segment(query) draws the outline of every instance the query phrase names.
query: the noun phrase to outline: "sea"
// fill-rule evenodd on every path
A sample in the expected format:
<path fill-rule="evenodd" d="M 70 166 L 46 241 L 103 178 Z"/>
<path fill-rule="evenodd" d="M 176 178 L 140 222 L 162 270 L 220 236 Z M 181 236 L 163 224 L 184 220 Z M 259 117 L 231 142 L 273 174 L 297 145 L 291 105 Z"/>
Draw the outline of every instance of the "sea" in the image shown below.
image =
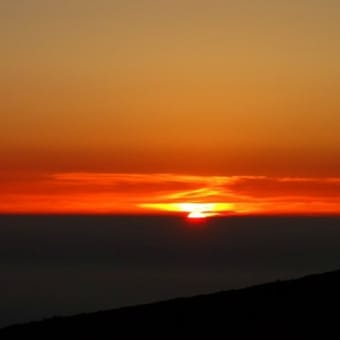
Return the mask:
<path fill-rule="evenodd" d="M 71 216 L 53 215 L 0 215 L 0 327 L 58 316 L 72 315 L 127 306 L 246 287 L 266 282 L 295 278 L 314 273 L 324 272 L 340 268 L 340 217 L 288 217 L 234 216 L 216 217 L 199 220 L 191 220 L 181 216 L 113 216 L 75 215 Z"/>

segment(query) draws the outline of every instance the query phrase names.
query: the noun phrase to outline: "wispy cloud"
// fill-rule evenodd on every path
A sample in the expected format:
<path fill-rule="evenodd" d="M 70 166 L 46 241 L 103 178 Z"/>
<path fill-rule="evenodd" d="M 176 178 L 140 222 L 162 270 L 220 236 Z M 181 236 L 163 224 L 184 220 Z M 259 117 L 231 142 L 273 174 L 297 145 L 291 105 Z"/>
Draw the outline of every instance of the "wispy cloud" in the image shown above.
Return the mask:
<path fill-rule="evenodd" d="M 56 173 L 12 178 L 0 174 L 0 185 L 1 191 L 0 212 L 47 212 L 64 213 L 143 213 L 158 209 L 175 210 L 169 206 L 178 207 L 182 204 L 192 203 L 217 204 L 222 209 L 229 210 L 239 214 L 250 213 L 325 213 L 340 214 L 340 178 L 334 177 L 330 178 L 246 176 L 197 176 L 165 173 L 142 174 L 69 172 L 71 173 Z"/>

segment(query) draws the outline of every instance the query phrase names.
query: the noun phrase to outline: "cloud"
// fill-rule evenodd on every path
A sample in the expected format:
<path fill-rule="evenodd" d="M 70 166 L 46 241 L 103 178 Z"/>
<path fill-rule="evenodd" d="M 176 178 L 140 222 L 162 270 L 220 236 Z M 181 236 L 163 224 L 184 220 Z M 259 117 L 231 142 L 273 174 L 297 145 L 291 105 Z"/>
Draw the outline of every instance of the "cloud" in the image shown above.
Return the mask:
<path fill-rule="evenodd" d="M 313 178 L 267 177 L 256 178 L 256 177 L 249 178 L 245 177 L 242 177 L 227 186 L 227 189 L 237 193 L 251 197 L 263 198 L 288 197 L 297 197 L 301 196 L 314 197 L 340 197 L 340 178 Z"/>
<path fill-rule="evenodd" d="M 0 212 L 41 212 L 104 213 L 142 213 L 151 212 L 153 206 L 156 210 L 171 204 L 177 205 L 185 203 L 218 203 L 220 207 L 228 207 L 236 213 L 242 214 L 247 213 L 340 213 L 340 178 L 333 178 L 245 176 L 199 176 L 165 173 L 139 174 L 117 173 L 70 172 L 68 173 L 56 173 L 30 176 L 26 175 L 16 177 L 0 174 L 0 184 L 3 198 L 0 204 Z"/>

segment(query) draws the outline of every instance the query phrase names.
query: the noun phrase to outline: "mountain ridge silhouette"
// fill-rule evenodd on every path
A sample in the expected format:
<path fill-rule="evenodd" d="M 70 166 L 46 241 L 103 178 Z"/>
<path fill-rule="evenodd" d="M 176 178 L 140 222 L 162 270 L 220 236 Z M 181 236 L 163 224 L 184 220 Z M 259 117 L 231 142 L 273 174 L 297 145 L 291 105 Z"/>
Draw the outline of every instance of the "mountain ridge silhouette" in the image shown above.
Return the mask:
<path fill-rule="evenodd" d="M 59 336 L 92 337 L 99 338 L 109 336 L 120 338 L 129 337 L 145 337 L 159 339 L 179 337 L 198 338 L 218 338 L 229 337 L 233 339 L 248 336 L 258 337 L 262 339 L 285 339 L 300 336 L 309 337 L 318 335 L 323 338 L 332 333 L 339 333 L 338 320 L 338 311 L 340 304 L 340 270 L 318 274 L 314 274 L 295 279 L 272 282 L 244 288 L 188 297 L 179 298 L 148 304 L 126 307 L 110 310 L 64 317 L 54 317 L 49 319 L 11 326 L 0 329 L 0 339 L 10 336 L 31 336 L 42 338 Z"/>

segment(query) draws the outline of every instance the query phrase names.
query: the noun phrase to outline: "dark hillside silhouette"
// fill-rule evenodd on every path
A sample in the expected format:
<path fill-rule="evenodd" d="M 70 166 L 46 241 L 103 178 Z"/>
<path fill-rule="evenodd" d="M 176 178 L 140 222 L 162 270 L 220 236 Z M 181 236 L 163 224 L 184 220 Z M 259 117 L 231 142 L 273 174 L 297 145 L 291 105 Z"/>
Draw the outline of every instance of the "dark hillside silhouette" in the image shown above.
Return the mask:
<path fill-rule="evenodd" d="M 151 304 L 67 317 L 57 317 L 42 321 L 8 327 L 0 330 L 0 339 L 17 336 L 21 338 L 33 336 L 33 338 L 70 337 L 80 338 L 84 337 L 96 339 L 101 338 L 152 338 L 156 339 L 172 338 L 185 338 L 189 339 L 198 338 L 227 338 L 231 339 L 249 337 L 261 339 L 293 339 L 298 337 L 307 338 L 314 336 L 318 338 L 331 338 L 327 336 L 332 334 L 332 338 L 337 338 L 340 326 L 339 320 L 340 294 L 340 270 L 332 272 L 307 276 L 296 280 L 280 281 L 248 288 L 186 298 L 182 298 Z"/>

